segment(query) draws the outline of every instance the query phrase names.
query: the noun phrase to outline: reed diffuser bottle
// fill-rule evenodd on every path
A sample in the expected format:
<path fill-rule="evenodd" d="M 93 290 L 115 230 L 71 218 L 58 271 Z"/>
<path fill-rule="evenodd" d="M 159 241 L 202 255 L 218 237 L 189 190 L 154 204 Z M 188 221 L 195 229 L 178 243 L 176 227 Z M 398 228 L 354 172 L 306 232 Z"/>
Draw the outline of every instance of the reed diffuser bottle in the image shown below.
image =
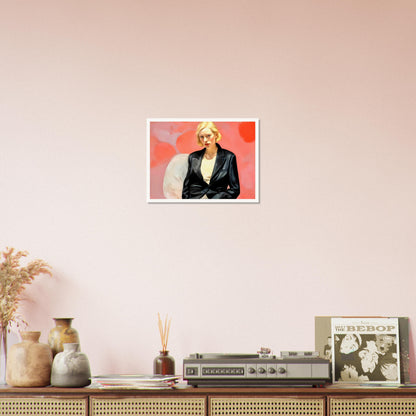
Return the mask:
<path fill-rule="evenodd" d="M 175 362 L 173 357 L 169 355 L 169 351 L 167 350 L 167 346 L 171 321 L 171 319 L 168 320 L 167 316 L 166 316 L 164 324 L 162 323 L 159 312 L 158 315 L 158 323 L 162 346 L 162 350 L 161 350 L 159 355 L 154 359 L 153 364 L 153 369 L 154 375 L 175 375 Z"/>

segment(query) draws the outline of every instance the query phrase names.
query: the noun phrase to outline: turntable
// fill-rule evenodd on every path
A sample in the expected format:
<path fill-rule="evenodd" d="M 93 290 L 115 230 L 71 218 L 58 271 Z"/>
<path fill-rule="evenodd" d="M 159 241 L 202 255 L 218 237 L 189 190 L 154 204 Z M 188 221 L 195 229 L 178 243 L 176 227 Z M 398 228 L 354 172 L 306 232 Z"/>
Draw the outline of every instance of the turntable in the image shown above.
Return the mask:
<path fill-rule="evenodd" d="M 329 360 L 320 358 L 316 352 L 282 352 L 279 358 L 262 350 L 257 354 L 192 354 L 183 360 L 183 377 L 189 385 L 198 386 L 280 386 L 321 386 L 330 381 L 331 377 L 330 364 Z"/>

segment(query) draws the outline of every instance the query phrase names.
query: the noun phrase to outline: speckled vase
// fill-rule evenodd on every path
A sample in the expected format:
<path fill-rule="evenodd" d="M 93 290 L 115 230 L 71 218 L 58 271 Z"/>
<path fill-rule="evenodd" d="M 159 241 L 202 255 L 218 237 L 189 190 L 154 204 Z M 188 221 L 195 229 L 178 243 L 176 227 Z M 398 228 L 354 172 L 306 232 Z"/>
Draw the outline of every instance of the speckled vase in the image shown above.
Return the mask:
<path fill-rule="evenodd" d="M 86 354 L 79 351 L 79 343 L 64 343 L 63 346 L 64 350 L 56 355 L 53 361 L 51 377 L 51 385 L 58 387 L 83 387 L 89 384 L 91 375 L 89 362 Z"/>
<path fill-rule="evenodd" d="M 63 343 L 80 343 L 79 337 L 78 333 L 76 329 L 72 328 L 72 322 L 73 318 L 53 318 L 55 322 L 55 327 L 50 330 L 48 338 L 48 343 L 52 350 L 53 356 L 63 351 Z"/>
<path fill-rule="evenodd" d="M 7 360 L 6 381 L 8 385 L 18 387 L 42 387 L 50 385 L 51 370 L 53 358 L 51 349 L 47 344 L 39 343 L 41 333 L 37 331 L 26 331 L 20 333 L 23 342 L 12 345 L 8 352 Z"/>

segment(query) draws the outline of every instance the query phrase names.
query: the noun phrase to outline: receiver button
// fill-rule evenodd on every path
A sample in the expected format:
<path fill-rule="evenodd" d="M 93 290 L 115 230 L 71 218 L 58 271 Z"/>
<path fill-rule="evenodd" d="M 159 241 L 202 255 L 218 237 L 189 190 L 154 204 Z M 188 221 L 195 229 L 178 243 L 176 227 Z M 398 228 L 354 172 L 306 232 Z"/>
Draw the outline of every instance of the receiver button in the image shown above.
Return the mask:
<path fill-rule="evenodd" d="M 187 367 L 186 370 L 186 375 L 190 376 L 192 375 L 196 375 L 197 377 L 198 373 L 198 368 L 194 367 Z"/>

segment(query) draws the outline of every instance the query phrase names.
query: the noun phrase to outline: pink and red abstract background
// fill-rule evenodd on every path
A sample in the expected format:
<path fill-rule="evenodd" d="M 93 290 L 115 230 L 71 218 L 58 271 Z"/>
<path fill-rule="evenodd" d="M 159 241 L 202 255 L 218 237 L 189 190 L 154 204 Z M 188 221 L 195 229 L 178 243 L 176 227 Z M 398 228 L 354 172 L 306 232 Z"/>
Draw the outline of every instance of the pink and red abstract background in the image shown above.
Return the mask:
<path fill-rule="evenodd" d="M 163 181 L 166 168 L 173 157 L 178 154 L 188 154 L 201 149 L 196 140 L 195 134 L 199 121 L 150 121 L 149 139 L 150 165 L 148 174 L 150 175 L 150 199 L 164 199 L 163 188 Z M 235 153 L 237 160 L 241 192 L 238 199 L 254 199 L 256 195 L 256 139 L 256 121 L 218 121 L 213 120 L 221 134 L 222 138 L 219 143 L 222 147 Z"/>

